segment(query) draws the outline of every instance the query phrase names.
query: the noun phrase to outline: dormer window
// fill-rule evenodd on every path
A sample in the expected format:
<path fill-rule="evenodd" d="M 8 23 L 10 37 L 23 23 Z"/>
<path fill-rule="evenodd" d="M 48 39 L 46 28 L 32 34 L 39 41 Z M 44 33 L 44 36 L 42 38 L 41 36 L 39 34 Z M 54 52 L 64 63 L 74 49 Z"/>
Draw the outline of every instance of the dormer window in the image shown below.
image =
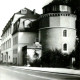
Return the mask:
<path fill-rule="evenodd" d="M 27 10 L 26 9 L 22 9 L 21 12 L 21 14 L 27 14 Z"/>
<path fill-rule="evenodd" d="M 28 20 L 25 20 L 23 23 L 23 24 L 25 28 L 29 28 L 29 23 L 32 21 Z"/>
<path fill-rule="evenodd" d="M 45 13 L 45 7 L 43 10 L 43 13 Z"/>
<path fill-rule="evenodd" d="M 56 11 L 56 6 L 53 6 L 53 11 Z"/>
<path fill-rule="evenodd" d="M 49 7 L 47 7 L 47 12 L 49 12 Z"/>
<path fill-rule="evenodd" d="M 17 26 L 19 26 L 19 20 L 17 23 Z"/>

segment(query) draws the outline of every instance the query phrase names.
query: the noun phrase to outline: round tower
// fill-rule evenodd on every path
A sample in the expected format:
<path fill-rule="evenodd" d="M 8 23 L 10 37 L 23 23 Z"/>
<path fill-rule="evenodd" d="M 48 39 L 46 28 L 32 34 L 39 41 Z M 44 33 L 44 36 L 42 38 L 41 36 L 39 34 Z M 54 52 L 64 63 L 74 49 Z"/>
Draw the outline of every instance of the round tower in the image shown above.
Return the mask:
<path fill-rule="evenodd" d="M 63 0 L 62 1 L 60 0 L 54 0 L 54 1 L 43 7 L 43 14 L 40 18 L 40 27 L 39 31 L 40 35 L 40 43 L 41 41 L 43 51 L 47 50 L 50 49 L 48 50 L 53 50 L 58 49 L 56 50 L 61 50 L 62 53 L 66 53 L 68 54 L 72 52 L 74 50 L 75 50 L 76 34 L 75 21 L 76 23 L 76 17 L 73 13 L 72 15 L 71 7 L 68 5 L 68 2 L 69 0 L 68 1 L 66 0 L 66 2 L 63 2 Z"/>

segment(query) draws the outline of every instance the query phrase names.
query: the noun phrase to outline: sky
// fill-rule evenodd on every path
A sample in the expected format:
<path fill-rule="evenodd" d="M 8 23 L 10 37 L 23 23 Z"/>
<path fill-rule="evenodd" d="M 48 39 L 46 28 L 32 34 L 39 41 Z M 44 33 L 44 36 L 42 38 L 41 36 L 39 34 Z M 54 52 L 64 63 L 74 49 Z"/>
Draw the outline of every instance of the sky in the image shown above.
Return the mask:
<path fill-rule="evenodd" d="M 9 20 L 13 15 L 13 14 L 26 7 L 27 8 L 29 8 L 31 10 L 35 9 L 37 13 L 41 14 L 42 12 L 42 7 L 52 1 L 53 0 L 1 0 L 0 3 L 0 36 L 1 36 L 3 28 L 4 28 Z"/>

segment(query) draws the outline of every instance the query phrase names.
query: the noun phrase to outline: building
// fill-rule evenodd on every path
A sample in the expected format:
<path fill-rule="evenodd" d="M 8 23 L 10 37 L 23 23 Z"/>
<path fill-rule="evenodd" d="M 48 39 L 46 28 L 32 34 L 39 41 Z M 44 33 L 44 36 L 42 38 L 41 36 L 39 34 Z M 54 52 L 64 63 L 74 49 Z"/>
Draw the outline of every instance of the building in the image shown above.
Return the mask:
<path fill-rule="evenodd" d="M 27 60 L 26 57 L 26 50 L 24 50 L 24 48 L 28 50 L 27 51 L 31 50 L 32 52 L 30 53 L 33 53 L 35 48 L 33 45 L 34 45 L 34 42 L 40 42 L 42 46 L 42 52 L 50 50 L 56 50 L 56 49 L 60 51 L 64 54 L 68 54 L 69 55 L 74 49 L 75 51 L 76 39 L 76 15 L 72 13 L 72 9 L 70 5 L 68 4 L 69 2 L 69 0 L 64 0 L 66 1 L 60 0 L 55 0 L 53 1 L 47 5 L 43 7 L 43 14 L 41 15 L 38 14 L 33 11 L 26 9 L 26 8 L 20 11 L 12 17 L 5 28 L 4 28 L 2 36 L 2 50 L 1 52 L 3 57 L 3 62 L 13 63 L 14 64 L 21 65 Z M 30 54 L 31 55 L 29 52 L 28 55 Z M 25 58 L 22 57 L 24 56 Z M 41 50 L 41 47 L 40 48 Z"/>
<path fill-rule="evenodd" d="M 38 32 L 34 27 L 34 29 L 29 26 L 29 23 L 31 23 L 37 19 L 38 19 L 39 15 L 37 13 L 30 11 L 27 10 L 27 15 L 18 19 L 15 23 L 14 25 L 12 37 L 13 37 L 13 63 L 15 64 L 22 65 L 23 64 L 22 60 L 23 62 L 22 57 L 22 47 L 26 46 L 26 44 L 28 48 L 29 46 L 33 45 L 37 38 Z"/>
<path fill-rule="evenodd" d="M 31 32 L 26 32 L 26 28 L 29 27 L 27 25 L 31 22 L 36 20 L 39 16 L 39 14 L 35 13 L 35 12 L 30 10 L 26 8 L 23 9 L 18 12 L 14 14 L 7 24 L 3 30 L 2 36 L 0 37 L 2 37 L 1 48 L 2 59 L 3 63 L 10 63 L 20 65 L 21 63 L 21 58 L 20 60 L 21 55 L 19 52 L 19 50 L 20 50 L 22 46 L 24 46 L 32 41 L 32 43 L 35 42 L 35 38 L 36 34 L 33 32 L 29 33 Z M 29 40 L 26 36 L 28 35 L 30 37 L 32 38 L 30 39 Z M 20 55 L 17 54 L 19 53 Z"/>

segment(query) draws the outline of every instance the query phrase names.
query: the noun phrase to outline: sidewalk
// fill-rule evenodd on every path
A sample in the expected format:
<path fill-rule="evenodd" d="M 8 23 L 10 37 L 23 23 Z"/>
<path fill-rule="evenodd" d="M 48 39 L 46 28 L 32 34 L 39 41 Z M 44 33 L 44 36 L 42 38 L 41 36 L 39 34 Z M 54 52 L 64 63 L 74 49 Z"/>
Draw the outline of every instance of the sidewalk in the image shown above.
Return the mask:
<path fill-rule="evenodd" d="M 48 72 L 55 73 L 66 74 L 75 75 L 79 75 L 80 77 L 80 70 L 76 70 L 63 68 L 46 68 L 36 67 L 32 67 L 20 66 L 12 66 L 12 67 L 21 69 L 26 70 L 32 70 L 39 71 Z"/>

